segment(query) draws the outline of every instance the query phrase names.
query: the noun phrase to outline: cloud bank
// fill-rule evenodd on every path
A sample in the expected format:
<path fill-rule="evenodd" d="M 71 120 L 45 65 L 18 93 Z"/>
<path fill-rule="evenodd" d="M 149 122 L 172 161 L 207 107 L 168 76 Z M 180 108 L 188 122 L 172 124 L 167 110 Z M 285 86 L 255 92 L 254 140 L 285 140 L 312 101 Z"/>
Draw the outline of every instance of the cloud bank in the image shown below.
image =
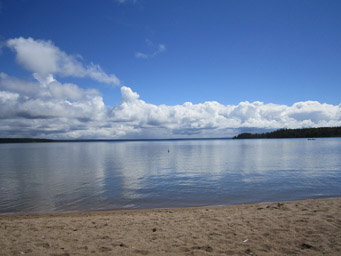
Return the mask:
<path fill-rule="evenodd" d="M 265 104 L 261 102 L 242 102 L 237 105 L 223 105 L 217 102 L 207 102 L 200 104 L 194 104 L 187 102 L 182 105 L 171 106 L 150 104 L 140 99 L 138 94 L 127 87 L 121 87 L 121 101 L 114 107 L 105 106 L 99 91 L 95 90 L 85 90 L 74 84 L 63 84 L 50 77 L 50 82 L 43 84 L 38 81 L 34 82 L 24 81 L 8 75 L 1 72 L 0 77 L 0 137 L 29 137 L 60 138 L 162 138 L 187 137 L 229 137 L 244 129 L 248 130 L 309 127 L 334 126 L 341 126 L 341 105 L 322 104 L 315 101 L 298 102 L 291 106 L 271 104 Z"/>
<path fill-rule="evenodd" d="M 334 105 L 312 101 L 298 102 L 290 106 L 257 102 L 242 102 L 237 105 L 224 105 L 214 101 L 195 104 L 188 102 L 181 105 L 172 106 L 151 104 L 140 99 L 139 95 L 130 88 L 125 86 L 121 86 L 121 101 L 113 107 L 104 104 L 100 91 L 96 89 L 84 89 L 75 84 L 59 82 L 55 76 L 65 76 L 90 77 L 100 82 L 118 84 L 112 75 L 108 75 L 101 70 L 99 66 L 91 65 L 85 67 L 79 58 L 67 54 L 48 41 L 19 38 L 8 40 L 7 45 L 15 52 L 18 63 L 33 73 L 35 80 L 28 81 L 0 72 L 0 137 L 33 137 L 59 139 L 94 138 L 103 139 L 136 138 L 171 138 L 194 137 L 229 137 L 244 131 L 254 132 L 282 128 L 320 127 L 327 126 L 341 126 L 341 105 Z"/>

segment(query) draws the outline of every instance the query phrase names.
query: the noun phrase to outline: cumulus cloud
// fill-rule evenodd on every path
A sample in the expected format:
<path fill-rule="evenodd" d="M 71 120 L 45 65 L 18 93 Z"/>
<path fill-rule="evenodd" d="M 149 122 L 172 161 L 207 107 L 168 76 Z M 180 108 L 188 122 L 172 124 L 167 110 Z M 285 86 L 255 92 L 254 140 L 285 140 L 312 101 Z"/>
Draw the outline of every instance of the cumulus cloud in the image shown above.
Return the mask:
<path fill-rule="evenodd" d="M 107 109 L 99 92 L 95 89 L 85 90 L 74 84 L 63 84 L 54 79 L 47 83 L 42 84 L 38 81 L 34 82 L 28 82 L 0 73 L 0 137 L 38 137 L 61 138 L 100 138 L 117 137 L 123 134 L 120 124 L 111 124 L 107 122 Z"/>
<path fill-rule="evenodd" d="M 115 121 L 124 123 L 140 129 L 146 129 L 161 128 L 167 131 L 169 136 L 194 136 L 198 137 L 211 136 L 209 137 L 231 136 L 231 132 L 247 128 L 251 130 L 264 129 L 292 128 L 307 127 L 334 126 L 341 125 L 341 105 L 337 106 L 311 101 L 295 103 L 291 106 L 271 104 L 265 104 L 261 102 L 242 102 L 237 105 L 223 105 L 217 102 L 207 102 L 200 104 L 184 103 L 183 105 L 171 106 L 162 105 L 158 106 L 144 102 L 130 88 L 122 87 L 122 99 L 121 103 L 113 108 L 110 113 L 110 118 Z"/>
<path fill-rule="evenodd" d="M 44 79 L 50 75 L 58 75 L 64 77 L 70 76 L 77 77 L 89 77 L 97 81 L 109 84 L 118 85 L 120 84 L 120 80 L 113 74 L 106 74 L 99 65 L 92 64 L 85 66 L 82 64 L 80 56 L 72 55 L 67 54 L 61 50 L 50 41 L 38 40 L 31 38 L 26 38 L 18 37 L 20 38 L 9 39 L 6 44 L 6 45 L 16 53 L 16 58 L 18 63 L 28 70 L 33 72 Z"/>
<path fill-rule="evenodd" d="M 152 48 L 152 52 L 151 53 L 147 53 L 137 52 L 135 55 L 136 58 L 141 58 L 146 59 L 154 57 L 160 54 L 165 51 L 166 51 L 166 46 L 164 44 L 160 44 L 156 45 L 151 41 L 147 39 L 146 38 L 146 43 L 151 50 Z"/>
<path fill-rule="evenodd" d="M 84 90 L 73 84 L 62 84 L 52 78 L 50 83 L 28 82 L 15 78 L 9 76 L 0 72 L 0 117 L 5 118 L 18 118 L 22 117 L 30 119 L 70 118 L 81 119 L 87 119 L 98 120 L 105 111 L 105 107 L 102 98 L 97 90 Z"/>

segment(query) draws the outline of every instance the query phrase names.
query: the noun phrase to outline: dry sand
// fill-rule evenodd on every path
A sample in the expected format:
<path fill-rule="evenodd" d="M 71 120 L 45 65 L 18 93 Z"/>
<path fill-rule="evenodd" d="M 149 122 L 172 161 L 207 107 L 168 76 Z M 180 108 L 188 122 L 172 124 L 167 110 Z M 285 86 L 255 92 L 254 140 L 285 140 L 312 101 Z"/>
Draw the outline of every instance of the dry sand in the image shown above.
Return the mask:
<path fill-rule="evenodd" d="M 107 211 L 83 213 L 6 216 L 0 216 L 0 255 L 174 255 L 341 255 L 341 198 L 331 199 L 310 200 L 278 203 L 268 203 L 214 207 L 185 208 L 181 209 Z"/>

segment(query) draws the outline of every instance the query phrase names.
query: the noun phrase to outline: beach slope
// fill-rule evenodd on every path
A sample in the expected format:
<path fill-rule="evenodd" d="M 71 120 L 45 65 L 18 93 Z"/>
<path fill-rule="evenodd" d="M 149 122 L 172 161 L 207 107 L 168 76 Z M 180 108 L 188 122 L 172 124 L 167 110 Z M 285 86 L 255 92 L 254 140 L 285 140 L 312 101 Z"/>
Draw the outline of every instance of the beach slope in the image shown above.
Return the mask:
<path fill-rule="evenodd" d="M 217 207 L 200 207 L 196 208 L 110 211 L 81 213 L 0 216 L 0 255 L 130 255 L 324 255 L 341 255 L 341 198 L 330 199 L 308 200 L 277 203 L 268 203 L 237 205 Z"/>

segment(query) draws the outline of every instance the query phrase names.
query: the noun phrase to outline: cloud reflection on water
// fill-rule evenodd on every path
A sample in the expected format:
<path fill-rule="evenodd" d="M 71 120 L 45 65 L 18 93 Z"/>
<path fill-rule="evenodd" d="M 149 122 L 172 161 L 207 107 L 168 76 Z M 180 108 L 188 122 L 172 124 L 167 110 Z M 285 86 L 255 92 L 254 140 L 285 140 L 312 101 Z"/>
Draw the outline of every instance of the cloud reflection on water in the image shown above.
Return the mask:
<path fill-rule="evenodd" d="M 321 139 L 314 141 L 297 139 L 295 140 L 210 140 L 109 142 L 74 143 L 18 144 L 4 144 L 0 145 L 0 184 L 1 191 L 0 200 L 0 212 L 44 212 L 107 209 L 131 207 L 162 207 L 236 203 L 269 200 L 288 200 L 313 197 L 315 195 L 341 195 L 341 190 L 337 184 L 341 179 L 341 139 Z"/>

